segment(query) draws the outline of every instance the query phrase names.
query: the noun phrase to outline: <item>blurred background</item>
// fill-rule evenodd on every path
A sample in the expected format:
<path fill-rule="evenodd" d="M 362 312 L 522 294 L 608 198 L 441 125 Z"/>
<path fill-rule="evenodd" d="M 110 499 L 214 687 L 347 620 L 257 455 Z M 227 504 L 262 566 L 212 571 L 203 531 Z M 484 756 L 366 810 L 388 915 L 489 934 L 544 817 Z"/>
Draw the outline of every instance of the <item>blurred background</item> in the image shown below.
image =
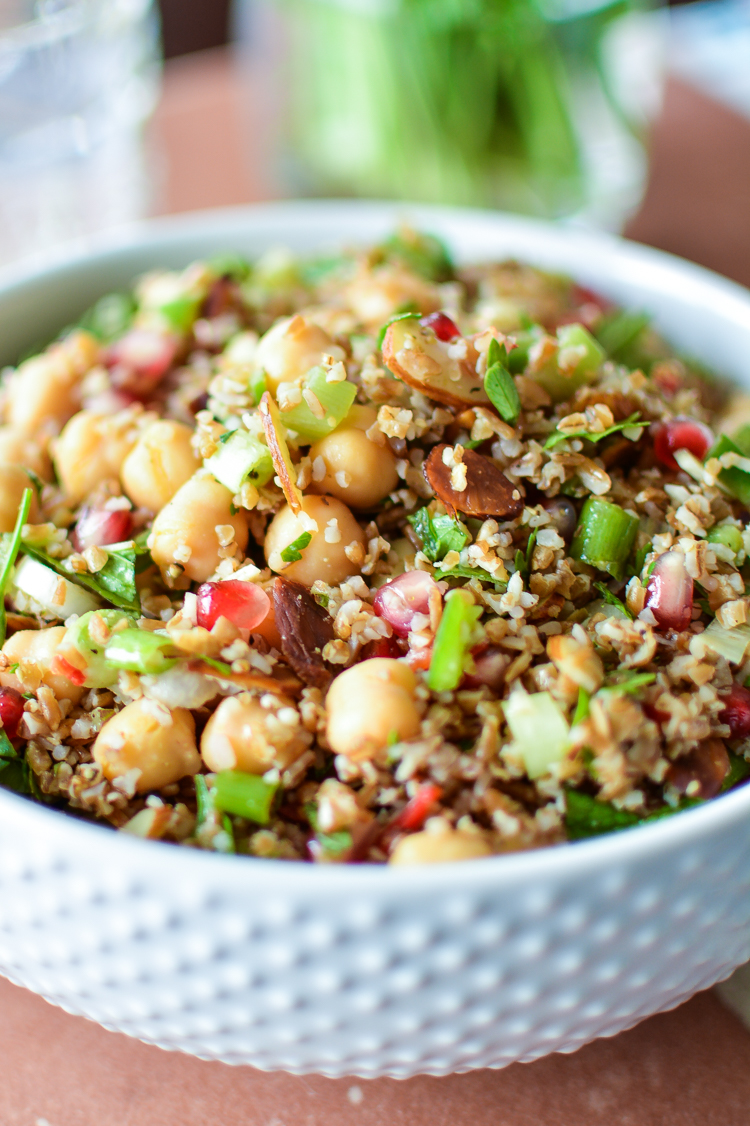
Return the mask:
<path fill-rule="evenodd" d="M 0 264 L 148 215 L 302 195 L 367 196 L 499 208 L 619 231 L 693 259 L 750 285 L 750 0 L 702 0 L 669 6 L 652 0 L 229 0 L 0 0 Z"/>

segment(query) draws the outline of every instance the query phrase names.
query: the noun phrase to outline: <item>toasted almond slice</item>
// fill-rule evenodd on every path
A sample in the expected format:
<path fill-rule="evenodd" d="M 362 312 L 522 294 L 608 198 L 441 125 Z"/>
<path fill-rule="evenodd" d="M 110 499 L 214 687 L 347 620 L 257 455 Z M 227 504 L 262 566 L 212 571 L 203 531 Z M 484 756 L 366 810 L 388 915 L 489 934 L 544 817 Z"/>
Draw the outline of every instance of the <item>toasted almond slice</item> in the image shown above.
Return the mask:
<path fill-rule="evenodd" d="M 455 516 L 457 511 L 469 516 L 482 517 L 493 516 L 510 520 L 522 511 L 524 502 L 520 489 L 508 479 L 491 459 L 472 450 L 463 449 L 461 463 L 466 468 L 466 487 L 460 491 L 456 490 L 451 483 L 452 468 L 443 459 L 443 453 L 452 448 L 444 443 L 433 448 L 425 461 L 423 468 L 425 478 L 450 515 Z"/>
<path fill-rule="evenodd" d="M 302 510 L 303 496 L 296 483 L 296 472 L 290 456 L 278 408 L 270 394 L 267 390 L 260 399 L 259 410 L 268 446 L 276 473 L 279 478 L 286 500 L 295 515 Z"/>
<path fill-rule="evenodd" d="M 290 672 L 280 670 L 279 677 L 271 677 L 255 671 L 223 673 L 208 663 L 199 659 L 188 661 L 187 667 L 190 671 L 197 672 L 209 677 L 229 682 L 245 689 L 256 689 L 280 695 L 291 693 L 302 687 L 301 681 Z"/>
<path fill-rule="evenodd" d="M 432 399 L 457 408 L 478 404 L 490 403 L 481 378 L 468 360 L 460 360 L 449 356 L 431 331 L 424 330 L 416 320 L 409 319 L 395 322 L 389 326 L 383 342 L 382 351 L 384 362 L 391 371 L 409 385 L 421 391 Z"/>

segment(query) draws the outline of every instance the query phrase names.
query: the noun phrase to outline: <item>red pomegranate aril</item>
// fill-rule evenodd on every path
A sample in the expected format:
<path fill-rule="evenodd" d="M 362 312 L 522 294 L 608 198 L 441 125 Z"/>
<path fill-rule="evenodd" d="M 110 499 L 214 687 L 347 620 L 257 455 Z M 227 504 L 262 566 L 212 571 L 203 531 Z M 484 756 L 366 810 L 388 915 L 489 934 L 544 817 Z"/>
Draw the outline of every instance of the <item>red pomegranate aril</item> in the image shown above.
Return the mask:
<path fill-rule="evenodd" d="M 132 533 L 133 523 L 131 513 L 125 509 L 111 510 L 85 507 L 80 512 L 73 533 L 73 542 L 77 551 L 81 552 L 92 546 L 104 546 L 128 540 Z"/>
<path fill-rule="evenodd" d="M 449 343 L 461 336 L 461 332 L 451 318 L 446 314 L 442 312 L 434 312 L 420 319 L 420 324 L 424 327 L 431 328 L 438 339 L 445 343 Z"/>
<path fill-rule="evenodd" d="M 23 714 L 25 701 L 21 693 L 11 687 L 0 687 L 0 720 L 2 720 L 2 726 L 8 738 L 12 740 L 16 738 L 20 721 Z"/>
<path fill-rule="evenodd" d="M 113 386 L 119 391 L 130 392 L 138 397 L 150 394 L 174 363 L 178 343 L 172 338 L 156 331 L 145 329 L 132 329 L 121 338 L 110 346 L 105 357 L 105 362 L 110 369 Z"/>
<path fill-rule="evenodd" d="M 197 591 L 197 625 L 210 630 L 220 617 L 224 617 L 241 629 L 251 631 L 259 626 L 268 615 L 270 608 L 270 598 L 263 589 L 256 584 L 239 580 L 227 580 L 220 582 L 210 582 L 202 584 Z"/>
<path fill-rule="evenodd" d="M 420 786 L 415 794 L 401 811 L 394 819 L 393 826 L 409 831 L 413 831 L 421 829 L 432 808 L 439 800 L 442 795 L 442 788 L 432 783 L 425 783 Z"/>
<path fill-rule="evenodd" d="M 429 602 L 433 591 L 437 590 L 437 583 L 424 571 L 412 571 L 397 576 L 382 586 L 378 591 L 373 601 L 373 607 L 377 615 L 388 621 L 394 632 L 401 637 L 407 637 L 411 630 L 415 614 L 429 615 Z"/>
<path fill-rule="evenodd" d="M 675 551 L 668 551 L 658 558 L 647 584 L 645 605 L 653 614 L 659 626 L 664 629 L 672 629 L 680 631 L 687 629 L 691 622 L 693 598 L 693 579 L 687 572 L 683 555 Z"/>
<path fill-rule="evenodd" d="M 669 468 L 676 471 L 680 468 L 674 456 L 675 451 L 685 449 L 702 461 L 713 443 L 713 435 L 706 425 L 692 420 L 679 418 L 669 422 L 661 423 L 656 426 L 653 433 L 654 451 L 655 455 L 660 462 Z"/>
<path fill-rule="evenodd" d="M 747 738 L 750 734 L 750 689 L 738 684 L 733 683 L 728 695 L 724 697 L 725 706 L 719 717 L 722 723 L 727 724 L 730 729 L 730 735 L 731 739 Z"/>

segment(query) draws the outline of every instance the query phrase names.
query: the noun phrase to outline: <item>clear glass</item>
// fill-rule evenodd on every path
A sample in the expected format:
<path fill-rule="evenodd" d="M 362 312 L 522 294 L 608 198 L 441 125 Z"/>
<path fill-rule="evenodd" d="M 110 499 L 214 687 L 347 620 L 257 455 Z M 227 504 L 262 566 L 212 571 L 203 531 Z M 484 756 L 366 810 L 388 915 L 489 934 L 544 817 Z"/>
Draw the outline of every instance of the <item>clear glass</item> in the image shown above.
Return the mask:
<path fill-rule="evenodd" d="M 145 215 L 150 204 L 151 176 L 143 142 L 143 125 L 157 99 L 159 80 L 158 24 L 152 0 L 0 0 L 0 264 L 63 240 Z"/>
<path fill-rule="evenodd" d="M 660 27 L 647 0 L 450 0 L 244 0 L 241 25 L 248 69 L 265 66 L 283 113 L 285 147 L 281 155 L 284 184 L 292 194 L 357 195 L 500 208 L 548 217 L 574 216 L 617 229 L 641 198 L 646 169 L 644 139 L 660 94 Z"/>

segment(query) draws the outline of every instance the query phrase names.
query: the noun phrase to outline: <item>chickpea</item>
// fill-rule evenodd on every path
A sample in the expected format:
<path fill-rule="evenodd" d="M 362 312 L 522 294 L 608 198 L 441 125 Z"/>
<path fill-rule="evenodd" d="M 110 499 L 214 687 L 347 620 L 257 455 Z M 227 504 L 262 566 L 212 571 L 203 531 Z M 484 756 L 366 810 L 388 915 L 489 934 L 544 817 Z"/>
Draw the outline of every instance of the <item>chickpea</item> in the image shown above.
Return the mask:
<path fill-rule="evenodd" d="M 52 478 L 52 469 L 49 457 L 38 440 L 31 438 L 23 432 L 10 426 L 0 426 L 0 464 L 19 465 L 30 470 L 43 480 L 49 482 Z"/>
<path fill-rule="evenodd" d="M 412 670 L 402 661 L 390 658 L 371 658 L 347 669 L 334 679 L 326 700 L 328 741 L 335 752 L 356 759 L 370 757 L 374 751 L 387 745 L 394 736 L 399 740 L 411 738 L 419 732 L 420 718 L 414 698 L 416 678 Z"/>
<path fill-rule="evenodd" d="M 312 446 L 309 454 L 314 466 L 316 459 L 321 458 L 325 465 L 325 475 L 321 481 L 312 480 L 310 488 L 339 498 L 354 508 L 372 508 L 397 487 L 398 477 L 395 457 L 382 434 L 382 444 L 369 438 L 365 432 L 375 423 L 377 416 L 373 408 L 354 406 L 341 426 Z"/>
<path fill-rule="evenodd" d="M 93 757 L 109 780 L 123 776 L 133 769 L 140 772 L 134 788 L 142 793 L 169 785 L 200 771 L 201 763 L 196 744 L 194 720 L 190 710 L 176 707 L 170 714 L 171 719 L 167 723 L 166 709 L 142 698 L 129 704 L 104 724 L 95 741 L 92 751 Z"/>
<path fill-rule="evenodd" d="M 280 382 L 291 382 L 321 362 L 323 355 L 331 356 L 336 360 L 344 360 L 345 354 L 324 329 L 306 320 L 300 314 L 277 322 L 259 341 L 255 357 L 255 367 L 265 372 L 267 387 L 274 395 Z"/>
<path fill-rule="evenodd" d="M 39 511 L 36 489 L 26 470 L 19 465 L 12 465 L 0 464 L 0 532 L 11 532 L 14 528 L 24 490 L 32 487 L 32 497 L 28 523 L 34 523 L 38 519 Z"/>
<path fill-rule="evenodd" d="M 340 500 L 326 496 L 304 496 L 303 501 L 303 513 L 317 523 L 317 531 L 313 531 L 310 543 L 301 551 L 302 559 L 286 565 L 279 554 L 310 528 L 287 506 L 281 509 L 268 528 L 265 541 L 265 555 L 271 569 L 309 587 L 318 579 L 335 586 L 359 571 L 364 555 L 364 535 L 349 509 Z M 349 553 L 355 556 L 354 561 L 347 556 L 346 548 L 353 544 L 360 546 Z"/>
<path fill-rule="evenodd" d="M 215 570 L 222 558 L 220 554 L 227 527 L 231 526 L 237 546 L 241 552 L 245 549 L 248 538 L 247 520 L 243 510 L 232 512 L 232 493 L 207 472 L 199 469 L 175 494 L 155 518 L 150 539 L 152 558 L 162 570 L 173 564 L 181 566 L 189 579 L 198 582 L 205 582 Z"/>
<path fill-rule="evenodd" d="M 11 665 L 19 665 L 18 674 L 5 671 L 0 673 L 0 684 L 22 691 L 34 689 L 41 683 L 49 687 L 58 699 L 67 699 L 77 704 L 87 689 L 74 684 L 65 676 L 52 671 L 52 662 L 59 650 L 67 633 L 65 626 L 37 630 L 25 630 L 14 633 L 3 645 L 2 652 Z"/>
<path fill-rule="evenodd" d="M 80 502 L 104 480 L 119 477 L 121 465 L 137 440 L 136 413 L 128 409 L 112 416 L 84 410 L 75 414 L 65 426 L 59 437 L 53 440 L 51 446 L 56 471 L 67 496 L 74 503 Z"/>
<path fill-rule="evenodd" d="M 205 764 L 212 771 L 235 769 L 254 774 L 263 774 L 274 765 L 284 770 L 305 751 L 310 740 L 301 725 L 288 724 L 279 719 L 276 712 L 262 707 L 258 699 L 246 693 L 237 696 L 225 697 L 210 719 L 203 733 L 200 750 Z M 293 702 L 280 696 L 278 700 L 279 708 L 293 709 Z"/>
<path fill-rule="evenodd" d="M 99 345 L 91 334 L 80 331 L 70 334 L 66 339 L 54 345 L 43 354 L 33 357 L 21 364 L 9 380 L 7 422 L 29 437 L 45 430 L 50 434 L 58 432 L 60 428 L 76 411 L 80 402 L 79 386 L 81 377 L 99 361 Z"/>
<path fill-rule="evenodd" d="M 151 424 L 142 432 L 135 445 L 126 457 L 121 468 L 121 480 L 125 492 L 135 505 L 158 513 L 200 467 L 201 462 L 191 445 L 192 430 L 186 425 L 177 421 L 160 420 Z"/>
<path fill-rule="evenodd" d="M 492 848 L 482 834 L 453 829 L 441 832 L 420 831 L 404 837 L 398 842 L 388 862 L 392 865 L 412 865 L 454 862 L 482 858 L 492 855 Z"/>

